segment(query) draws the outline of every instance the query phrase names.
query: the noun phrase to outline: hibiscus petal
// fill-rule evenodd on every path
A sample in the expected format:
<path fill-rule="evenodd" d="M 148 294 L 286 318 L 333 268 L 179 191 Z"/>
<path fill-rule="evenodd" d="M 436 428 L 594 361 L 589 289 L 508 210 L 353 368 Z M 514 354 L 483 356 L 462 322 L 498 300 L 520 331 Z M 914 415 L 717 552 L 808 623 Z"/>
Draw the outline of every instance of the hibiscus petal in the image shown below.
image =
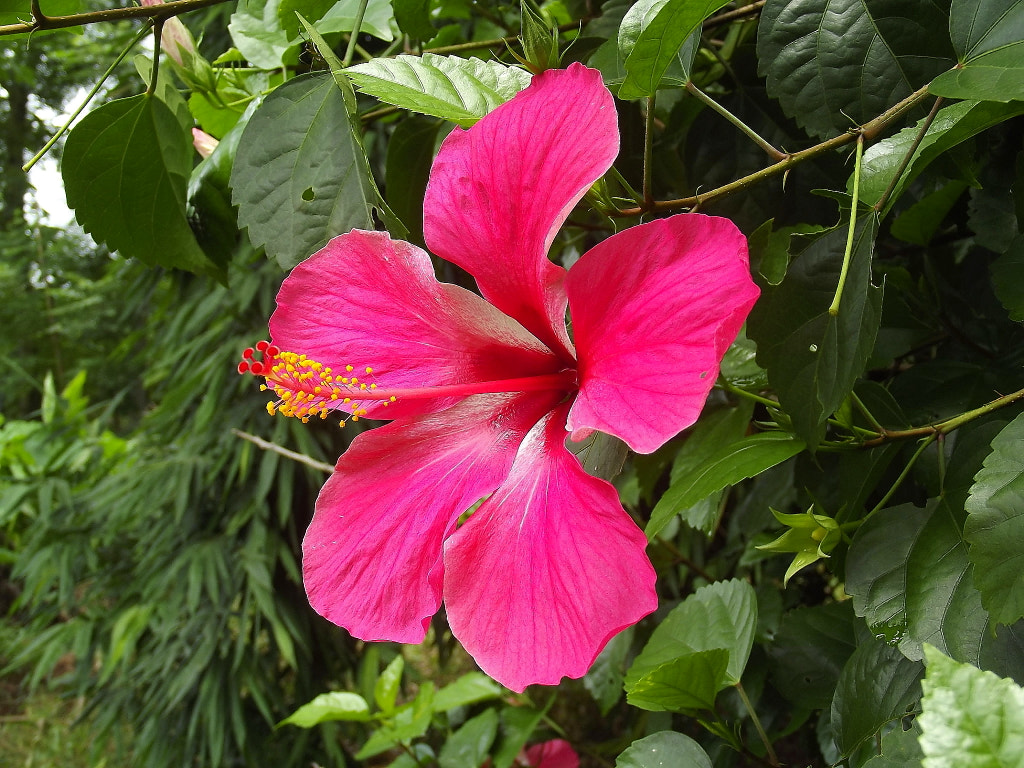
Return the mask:
<path fill-rule="evenodd" d="M 760 292 L 750 278 L 746 240 L 728 219 L 685 213 L 630 228 L 605 240 L 580 258 L 570 271 L 566 283 L 579 363 L 580 389 L 567 421 L 574 439 L 581 439 L 594 429 L 621 437 L 634 451 L 649 453 L 696 420 L 717 377 L 721 358 L 735 338 Z"/>
<path fill-rule="evenodd" d="M 655 573 L 645 553 L 646 538 L 619 504 L 618 494 L 609 483 L 585 474 L 574 456 L 564 448 L 566 404 L 561 406 L 537 425 L 523 441 L 507 480 L 445 544 L 444 559 L 447 573 L 443 590 L 451 630 L 486 673 L 513 690 L 522 691 L 528 684 L 557 684 L 562 677 L 582 677 L 610 637 L 656 609 Z"/>
<path fill-rule="evenodd" d="M 579 768 L 579 757 L 569 742 L 563 739 L 554 739 L 539 744 L 535 744 L 524 750 L 525 764 L 531 768 Z"/>
<path fill-rule="evenodd" d="M 613 101 L 598 72 L 575 63 L 566 70 L 549 70 L 535 77 L 528 88 L 465 131 L 457 128 L 445 139 L 433 165 L 424 202 L 424 232 L 427 245 L 435 253 L 463 267 L 475 277 L 483 295 L 551 347 L 566 352 L 571 348 L 565 330 L 564 270 L 549 261 L 546 254 L 558 228 L 592 184 L 608 170 L 618 151 L 617 119 Z"/>
<path fill-rule="evenodd" d="M 406 242 L 391 240 L 386 233 L 354 230 L 331 240 L 324 248 L 294 268 L 281 287 L 269 326 L 274 344 L 338 370 L 352 364 L 358 377 L 370 366 L 379 388 L 423 387 L 514 378 L 553 372 L 562 367 L 554 355 L 527 331 L 478 296 L 459 287 L 436 281 L 428 253 Z M 371 417 L 397 418 L 447 407 L 458 399 L 445 398 L 422 401 L 399 401 L 386 408 L 369 408 Z"/>
<path fill-rule="evenodd" d="M 357 436 L 317 498 L 314 516 L 303 540 L 303 577 L 310 603 L 319 614 L 361 639 L 418 643 L 423 640 L 427 624 L 440 605 L 443 571 L 442 542 L 454 529 L 459 515 L 499 485 L 511 466 L 517 447 L 535 422 L 555 405 L 555 395 L 485 395 L 470 397 L 444 412 L 392 423 Z"/>

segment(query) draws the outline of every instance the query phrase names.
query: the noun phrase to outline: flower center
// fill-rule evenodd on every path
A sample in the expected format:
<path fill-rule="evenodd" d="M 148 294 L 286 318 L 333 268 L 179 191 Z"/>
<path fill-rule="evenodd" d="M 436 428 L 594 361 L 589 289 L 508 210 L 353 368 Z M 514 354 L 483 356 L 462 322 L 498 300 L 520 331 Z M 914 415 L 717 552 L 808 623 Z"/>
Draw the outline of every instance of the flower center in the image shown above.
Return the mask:
<path fill-rule="evenodd" d="M 260 341 L 252 348 L 245 349 L 237 368 L 240 374 L 249 373 L 267 380 L 260 390 L 272 390 L 278 399 L 267 403 L 267 413 L 295 417 L 307 422 L 313 415 L 324 419 L 332 411 L 344 411 L 355 421 L 368 414 L 368 406 L 386 406 L 397 401 L 494 393 L 552 390 L 574 390 L 577 386 L 576 372 L 571 370 L 519 378 L 422 387 L 385 387 L 377 379 L 371 366 L 357 368 L 347 364 L 343 370 L 335 370 L 301 354 L 282 350 L 266 341 Z M 256 359 L 258 352 L 263 359 Z"/>

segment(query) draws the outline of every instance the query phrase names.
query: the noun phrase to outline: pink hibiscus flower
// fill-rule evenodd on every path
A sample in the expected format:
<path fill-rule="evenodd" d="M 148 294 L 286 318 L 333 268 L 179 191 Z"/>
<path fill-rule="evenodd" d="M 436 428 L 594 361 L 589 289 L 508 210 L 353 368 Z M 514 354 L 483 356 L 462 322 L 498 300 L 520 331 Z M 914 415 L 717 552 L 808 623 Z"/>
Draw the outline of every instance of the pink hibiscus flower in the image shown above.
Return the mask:
<path fill-rule="evenodd" d="M 568 741 L 561 739 L 556 739 L 533 745 L 524 749 L 516 759 L 516 764 L 530 768 L 579 768 L 579 757 Z"/>
<path fill-rule="evenodd" d="M 262 361 L 249 350 L 240 368 L 265 377 L 280 399 L 267 408 L 304 418 L 334 411 L 394 420 L 356 437 L 320 493 L 303 545 L 303 576 L 310 603 L 319 613 L 361 639 L 419 643 L 443 599 L 452 631 L 484 671 L 513 690 L 583 675 L 610 637 L 656 609 L 655 574 L 645 552 L 646 538 L 622 507 L 612 484 L 586 474 L 564 443 L 600 431 L 617 436 L 638 452 L 651 452 L 696 420 L 718 372 L 719 363 L 759 293 L 749 277 L 745 239 L 728 220 L 694 214 L 679 215 L 627 229 L 599 243 L 567 271 L 546 258 L 555 233 L 591 185 L 607 171 L 619 150 L 614 101 L 596 71 L 574 65 L 537 75 L 528 88 L 465 131 L 457 129 L 446 138 L 435 160 L 425 198 L 424 234 L 431 251 L 472 273 L 484 297 L 436 280 L 428 253 L 380 232 L 354 231 L 335 238 L 285 278 L 270 325 L 273 345 L 261 342 Z M 476 511 L 460 526 L 460 517 L 483 499 Z M 571 341 L 565 319 L 568 305 L 574 337 Z"/>

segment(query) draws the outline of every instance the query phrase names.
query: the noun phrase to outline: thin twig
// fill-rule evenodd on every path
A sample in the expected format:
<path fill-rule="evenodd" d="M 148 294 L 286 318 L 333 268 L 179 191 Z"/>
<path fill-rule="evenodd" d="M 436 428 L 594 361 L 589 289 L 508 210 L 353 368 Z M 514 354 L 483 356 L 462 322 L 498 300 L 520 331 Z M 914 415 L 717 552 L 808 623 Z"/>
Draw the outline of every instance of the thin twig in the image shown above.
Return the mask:
<path fill-rule="evenodd" d="M 270 451 L 329 474 L 334 472 L 334 467 L 329 464 L 318 461 L 304 454 L 295 452 L 251 434 L 238 429 L 232 428 L 231 433 L 240 438 L 249 441 L 261 449 Z"/>
<path fill-rule="evenodd" d="M 135 46 L 150 31 L 147 25 L 136 34 L 123 51 L 119 54 L 82 101 L 65 122 L 37 153 L 22 167 L 23 171 L 28 172 L 52 147 L 69 128 L 88 105 L 107 79 Z"/>
<path fill-rule="evenodd" d="M 741 682 L 737 681 L 735 687 L 743 703 L 749 714 L 757 732 L 766 750 L 770 764 L 773 766 L 780 766 L 779 760 L 754 708 L 751 703 L 743 687 Z"/>
<path fill-rule="evenodd" d="M 64 16 L 45 16 L 34 12 L 32 21 L 0 26 L 0 36 L 14 35 L 54 29 L 68 28 L 98 23 L 135 19 L 167 19 L 184 13 L 227 2 L 229 0 L 175 0 L 161 5 L 110 9 Z"/>
<path fill-rule="evenodd" d="M 834 316 L 838 315 L 842 296 L 851 263 L 857 222 L 857 212 L 864 145 L 863 134 L 858 136 L 856 147 L 854 175 L 850 219 L 842 264 L 837 286 L 833 300 L 828 310 L 829 315 Z"/>
<path fill-rule="evenodd" d="M 784 160 L 717 188 L 692 197 L 663 201 L 655 201 L 650 209 L 643 206 L 609 212 L 608 215 L 614 217 L 637 216 L 647 212 L 666 212 L 691 208 L 699 203 L 703 204 L 742 190 L 758 182 L 788 171 L 795 165 L 855 141 L 862 135 L 868 142 L 928 95 L 927 85 L 923 87 L 859 129 L 852 130 L 804 150 L 790 154 Z"/>

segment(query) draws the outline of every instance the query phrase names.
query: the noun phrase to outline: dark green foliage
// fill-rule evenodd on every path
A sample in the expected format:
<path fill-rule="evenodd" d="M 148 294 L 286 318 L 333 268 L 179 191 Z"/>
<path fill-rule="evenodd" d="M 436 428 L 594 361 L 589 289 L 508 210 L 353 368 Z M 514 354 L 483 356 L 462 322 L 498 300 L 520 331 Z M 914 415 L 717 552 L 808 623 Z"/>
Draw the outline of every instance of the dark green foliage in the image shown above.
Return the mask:
<path fill-rule="evenodd" d="M 770 0 L 762 6 L 711 0 L 530 3 L 525 27 L 519 4 L 494 0 L 370 0 L 354 41 L 357 1 L 242 0 L 184 16 L 200 47 L 173 65 L 164 54 L 153 89 L 122 67 L 66 140 L 63 175 L 81 224 L 113 252 L 38 218 L 21 164 L 49 135 L 39 104 L 61 107 L 69 94 L 92 84 L 134 30 L 128 23 L 105 46 L 100 24 L 1 46 L 0 319 L 5 376 L 0 407 L 0 607 L 6 612 L 1 663 L 16 683 L 84 697 L 86 727 L 125 738 L 132 766 L 255 766 L 356 765 L 377 768 L 511 768 L 529 744 L 566 737 L 589 766 L 826 766 L 914 768 L 955 742 L 965 768 L 996 763 L 1001 742 L 1024 738 L 1017 684 L 1024 679 L 1024 587 L 1020 578 L 1024 283 L 1023 0 Z M 660 599 L 659 611 L 611 639 L 584 680 L 512 695 L 474 669 L 439 614 L 418 649 L 356 642 L 309 609 L 299 576 L 301 539 L 325 472 L 346 444 L 336 425 L 267 418 L 254 379 L 235 375 L 239 352 L 264 335 L 283 271 L 352 226 L 422 242 L 422 200 L 436 146 L 447 130 L 469 127 L 529 84 L 522 54 L 537 68 L 555 55 L 599 69 L 616 100 L 622 147 L 614 169 L 591 189 L 552 244 L 551 257 L 566 266 L 606 236 L 653 217 L 694 210 L 731 217 L 748 235 L 760 297 L 697 424 L 649 456 L 628 456 L 623 443 L 598 434 L 573 448 L 589 473 L 614 480 L 624 505 L 648 535 Z M 221 141 L 202 162 L 190 147 L 193 125 Z M 0 3 L 0 24 L 28 14 L 29 2 Z M 439 262 L 440 278 L 473 287 L 465 272 Z M 81 3 L 42 0 L 46 13 L 77 12 Z M 297 462 L 244 435 L 282 446 L 309 459 Z M 140 56 L 135 67 L 149 80 L 153 62 Z"/>

